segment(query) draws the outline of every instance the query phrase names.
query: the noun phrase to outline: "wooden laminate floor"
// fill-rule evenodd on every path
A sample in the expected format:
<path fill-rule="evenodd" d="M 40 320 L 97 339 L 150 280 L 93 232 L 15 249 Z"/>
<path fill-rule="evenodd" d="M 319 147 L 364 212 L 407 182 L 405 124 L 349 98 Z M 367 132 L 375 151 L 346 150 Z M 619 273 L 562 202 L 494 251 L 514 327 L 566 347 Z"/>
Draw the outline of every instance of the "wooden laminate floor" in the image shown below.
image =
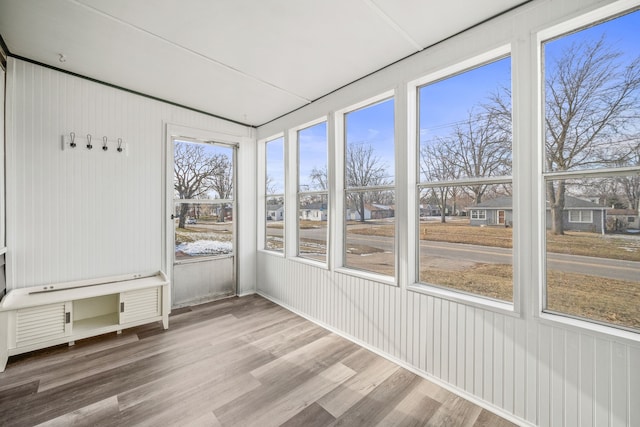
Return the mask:
<path fill-rule="evenodd" d="M 0 374 L 0 426 L 47 425 L 128 426 L 137 425 L 160 426 L 370 426 L 507 426 L 511 423 L 304 319 L 258 296 L 247 296 L 176 310 L 170 318 L 170 330 L 164 331 L 159 323 L 126 330 L 120 335 L 110 334 L 77 342 L 74 347 L 60 346 L 10 358 L 5 372 Z"/>

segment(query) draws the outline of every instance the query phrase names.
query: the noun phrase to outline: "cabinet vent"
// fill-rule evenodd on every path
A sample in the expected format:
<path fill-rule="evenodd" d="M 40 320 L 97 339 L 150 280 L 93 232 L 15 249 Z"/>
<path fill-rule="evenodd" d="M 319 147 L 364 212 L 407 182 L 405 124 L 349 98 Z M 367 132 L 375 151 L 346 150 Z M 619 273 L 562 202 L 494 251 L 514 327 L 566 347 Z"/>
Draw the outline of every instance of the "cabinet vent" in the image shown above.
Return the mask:
<path fill-rule="evenodd" d="M 65 324 L 66 316 L 65 304 L 61 303 L 18 310 L 16 317 L 16 343 L 18 347 L 34 343 L 45 341 L 65 335 L 66 328 Z"/>
<path fill-rule="evenodd" d="M 122 293 L 121 299 L 125 302 L 124 311 L 121 315 L 121 323 L 131 322 L 158 316 L 161 314 L 161 288 L 149 288 Z"/>

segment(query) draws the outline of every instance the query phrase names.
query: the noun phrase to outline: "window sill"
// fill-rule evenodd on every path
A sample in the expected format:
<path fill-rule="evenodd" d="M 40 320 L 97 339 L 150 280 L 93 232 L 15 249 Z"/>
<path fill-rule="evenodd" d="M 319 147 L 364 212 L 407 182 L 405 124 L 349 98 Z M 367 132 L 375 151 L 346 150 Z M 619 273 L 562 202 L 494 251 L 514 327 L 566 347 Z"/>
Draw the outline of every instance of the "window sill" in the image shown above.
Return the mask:
<path fill-rule="evenodd" d="M 552 327 L 559 327 L 559 325 L 566 327 L 578 333 L 590 333 L 609 340 L 613 339 L 627 343 L 632 342 L 636 344 L 640 343 L 640 333 L 630 331 L 600 324 L 559 314 L 543 312 L 538 315 L 540 323 Z"/>
<path fill-rule="evenodd" d="M 406 287 L 410 291 L 415 292 L 467 305 L 517 318 L 521 315 L 515 309 L 513 303 L 504 302 L 457 292 L 455 291 L 421 283 L 416 283 Z"/>
<path fill-rule="evenodd" d="M 398 286 L 394 277 L 358 270 L 353 269 L 345 267 L 335 268 L 336 273 L 343 274 L 359 278 L 376 282 L 383 284 L 397 287 Z"/>

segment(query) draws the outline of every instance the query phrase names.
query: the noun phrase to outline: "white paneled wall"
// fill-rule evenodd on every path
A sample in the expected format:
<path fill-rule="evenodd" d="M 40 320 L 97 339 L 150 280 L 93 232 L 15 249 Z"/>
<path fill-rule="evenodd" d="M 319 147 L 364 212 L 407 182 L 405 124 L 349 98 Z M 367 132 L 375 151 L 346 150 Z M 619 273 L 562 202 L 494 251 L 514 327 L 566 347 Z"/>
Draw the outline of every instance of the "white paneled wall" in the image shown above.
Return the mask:
<path fill-rule="evenodd" d="M 293 251 L 286 258 L 259 250 L 257 263 L 258 291 L 269 298 L 362 344 L 519 423 L 546 426 L 640 426 L 640 337 L 581 322 L 574 322 L 540 314 L 540 283 L 542 279 L 541 218 L 534 195 L 542 193 L 537 164 L 542 150 L 538 144 L 539 48 L 538 32 L 575 18 L 585 24 L 639 6 L 640 0 L 607 1 L 603 0 L 537 0 L 373 74 L 284 117 L 259 128 L 257 138 L 261 140 L 321 117 L 333 115 L 352 105 L 394 88 L 396 96 L 396 165 L 399 196 L 398 225 L 398 286 L 375 282 L 364 275 L 349 274 L 338 268 L 342 254 L 333 253 L 331 268 L 323 268 L 294 258 Z M 514 164 L 514 200 L 517 216 L 514 231 L 514 310 L 510 311 L 463 298 L 446 299 L 443 293 L 415 287 L 415 210 L 414 146 L 411 138 L 416 126 L 412 113 L 411 82 L 506 45 L 511 46 L 513 70 Z M 342 229 L 330 220 L 333 237 L 342 240 Z M 335 184 L 332 188 L 336 200 L 343 196 Z M 286 232 L 295 233 L 295 223 L 290 220 Z M 343 214 L 333 206 L 330 219 Z M 330 145 L 340 147 L 339 143 L 330 138 Z"/>
<path fill-rule="evenodd" d="M 262 252 L 258 255 L 259 291 L 270 298 L 308 317 L 392 358 L 410 368 L 442 382 L 465 396 L 485 405 L 519 422 L 545 426 L 640 426 L 639 394 L 640 390 L 640 347 L 633 345 L 624 345 L 615 340 L 501 314 L 419 293 L 342 274 L 334 274 L 308 263 L 292 261 Z"/>
<path fill-rule="evenodd" d="M 167 123 L 239 136 L 250 142 L 252 129 L 9 57 L 7 73 L 7 247 L 8 289 L 121 274 L 157 271 L 163 267 L 163 232 L 165 213 L 163 204 L 165 129 Z M 239 221 L 254 229 L 255 180 L 253 174 L 254 143 L 248 143 L 240 148 L 239 183 L 240 204 L 247 207 L 247 212 L 240 212 Z M 243 264 L 239 292 L 249 292 L 254 286 L 255 239 L 250 235 L 238 243 Z M 107 153 L 101 150 L 103 135 L 111 141 L 121 138 L 126 145 L 125 153 L 118 153 L 112 142 Z M 75 131 L 78 145 L 75 149 L 61 149 L 61 137 Z M 88 151 L 84 146 L 87 133 L 92 135 L 94 148 Z M 242 161 L 249 161 L 250 167 L 245 167 Z"/>

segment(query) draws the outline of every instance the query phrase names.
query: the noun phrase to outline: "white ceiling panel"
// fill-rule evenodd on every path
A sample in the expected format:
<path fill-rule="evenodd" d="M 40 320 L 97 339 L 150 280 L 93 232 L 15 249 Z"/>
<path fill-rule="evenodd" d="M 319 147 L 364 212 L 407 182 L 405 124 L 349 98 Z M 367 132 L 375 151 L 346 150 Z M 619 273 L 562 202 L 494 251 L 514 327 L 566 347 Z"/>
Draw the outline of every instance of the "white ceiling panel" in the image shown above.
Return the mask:
<path fill-rule="evenodd" d="M 305 100 L 263 83 L 186 50 L 176 48 L 158 38 L 124 25 L 65 0 L 38 1 L 38 7 L 27 7 L 28 1 L 21 1 L 19 7 L 12 10 L 12 19 L 5 19 L 6 14 L 0 14 L 0 29 L 12 53 L 119 86 L 248 124 L 260 124 L 272 118 L 274 113 L 281 114 L 305 104 Z M 37 31 L 22 22 L 37 22 Z M 67 62 L 59 62 L 59 53 L 64 53 Z M 58 16 L 60 20 L 51 20 L 50 16 Z"/>
<path fill-rule="evenodd" d="M 250 125 L 260 125 L 434 43 L 525 1 L 521 0 L 451 0 L 446 2 L 431 0 L 100 0 L 0 0 L 0 33 L 12 54 Z M 60 53 L 65 54 L 66 62 L 58 62 Z"/>
<path fill-rule="evenodd" d="M 377 6 L 399 26 L 405 31 L 424 48 L 434 44 L 514 7 L 527 2 L 526 0 L 484 0 L 480 1 L 458 0 L 435 0 L 411 1 L 408 8 L 406 2 L 395 0 L 370 0 Z"/>
<path fill-rule="evenodd" d="M 166 39 L 247 74 L 308 99 L 314 99 L 415 51 L 415 47 L 409 43 L 371 7 L 361 0 L 276 0 L 264 1 L 246 0 L 224 1 L 194 0 L 152 0 L 132 2 L 128 0 L 80 0 L 86 4 L 120 20 Z M 148 12 L 153 3 L 154 14 Z"/>

